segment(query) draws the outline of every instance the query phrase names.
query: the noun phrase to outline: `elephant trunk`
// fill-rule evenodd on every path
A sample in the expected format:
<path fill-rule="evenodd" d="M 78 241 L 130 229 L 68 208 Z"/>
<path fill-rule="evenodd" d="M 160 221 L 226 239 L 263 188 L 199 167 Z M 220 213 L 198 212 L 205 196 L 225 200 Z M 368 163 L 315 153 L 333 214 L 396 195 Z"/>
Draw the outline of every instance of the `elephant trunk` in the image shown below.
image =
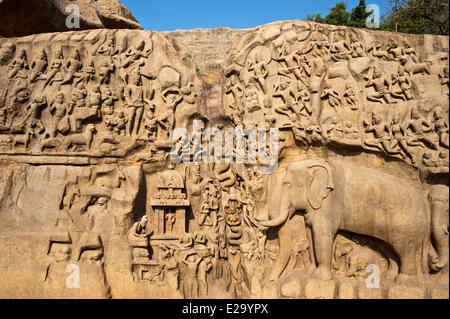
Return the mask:
<path fill-rule="evenodd" d="M 433 258 L 429 264 L 432 271 L 437 272 L 444 268 L 447 264 L 449 260 L 448 223 L 448 188 L 443 186 L 438 186 L 431 189 L 428 197 L 431 208 L 431 236 L 432 242 L 437 254 L 437 258 Z"/>

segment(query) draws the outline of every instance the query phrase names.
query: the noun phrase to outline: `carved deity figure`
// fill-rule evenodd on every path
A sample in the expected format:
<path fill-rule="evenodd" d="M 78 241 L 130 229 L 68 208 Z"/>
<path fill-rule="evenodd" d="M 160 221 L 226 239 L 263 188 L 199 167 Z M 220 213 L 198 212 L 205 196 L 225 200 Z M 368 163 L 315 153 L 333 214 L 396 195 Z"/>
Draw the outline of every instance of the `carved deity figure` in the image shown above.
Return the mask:
<path fill-rule="evenodd" d="M 382 43 L 381 43 L 377 41 L 373 43 L 373 44 L 368 50 L 368 52 L 372 52 L 372 54 L 374 57 L 381 58 L 388 60 L 389 59 L 389 55 L 387 51 L 386 50 L 382 50 Z"/>
<path fill-rule="evenodd" d="M 74 89 L 72 91 L 72 101 L 77 108 L 83 108 L 86 106 L 86 102 L 85 100 L 87 96 L 87 91 L 85 85 L 82 83 L 78 83 Z"/>
<path fill-rule="evenodd" d="M 372 132 L 375 138 L 376 139 L 365 139 L 364 142 L 365 146 L 374 147 L 382 151 L 384 150 L 387 154 L 392 155 L 400 154 L 400 151 L 392 150 L 390 145 L 391 135 L 390 128 L 386 125 L 382 119 L 381 115 L 373 112 L 372 115 L 372 122 L 370 123 L 364 120 L 363 124 L 364 124 L 366 133 Z"/>
<path fill-rule="evenodd" d="M 325 84 L 324 88 L 321 95 L 321 99 L 327 99 L 330 106 L 334 108 L 334 109 L 338 109 L 341 105 L 341 99 L 338 93 L 332 88 L 330 83 L 326 81 Z"/>
<path fill-rule="evenodd" d="M 14 59 L 10 66 L 11 71 L 8 74 L 8 78 L 12 79 L 16 78 L 27 79 L 28 76 L 27 76 L 26 72 L 29 68 L 27 60 L 27 55 L 26 51 L 22 49 L 19 53 L 18 58 Z"/>
<path fill-rule="evenodd" d="M 432 131 L 433 127 L 428 121 L 423 118 L 420 112 L 417 108 L 412 108 L 411 112 L 411 116 L 410 120 L 406 123 L 406 130 L 410 129 L 412 134 L 407 140 L 408 145 L 413 146 L 423 146 L 423 142 L 424 143 L 433 149 L 438 149 L 438 144 L 427 135 L 428 132 Z"/>
<path fill-rule="evenodd" d="M 265 79 L 268 75 L 268 71 L 264 62 L 260 56 L 256 53 L 253 58 L 254 59 L 249 59 L 247 69 L 252 75 L 252 77 L 260 86 L 262 91 L 265 92 Z"/>
<path fill-rule="evenodd" d="M 175 213 L 171 212 L 165 215 L 165 226 L 166 232 L 171 233 L 173 233 L 174 229 L 174 225 L 176 221 L 176 217 Z"/>
<path fill-rule="evenodd" d="M 102 111 L 104 115 L 112 115 L 114 112 L 114 105 L 118 98 L 111 90 L 111 89 L 107 87 L 102 93 L 102 98 L 101 98 L 103 106 Z"/>
<path fill-rule="evenodd" d="M 37 59 L 34 60 L 31 64 L 31 69 L 30 82 L 33 83 L 38 80 L 41 79 L 47 68 L 48 64 L 47 54 L 46 53 L 44 49 L 43 49 Z"/>
<path fill-rule="evenodd" d="M 448 123 L 446 120 L 447 116 L 446 118 L 443 108 L 439 106 L 435 106 L 434 119 L 434 125 L 436 133 L 439 135 L 439 141 L 442 146 L 446 148 L 449 148 L 449 130 Z"/>
<path fill-rule="evenodd" d="M 125 90 L 125 96 L 129 111 L 129 117 L 128 121 L 129 129 L 128 133 L 130 137 L 134 132 L 134 135 L 138 135 L 143 114 L 144 110 L 144 106 L 146 103 L 150 103 L 145 96 L 140 73 L 138 70 L 134 75 L 132 79 L 132 84 L 128 85 Z"/>
<path fill-rule="evenodd" d="M 280 97 L 283 103 L 275 108 L 275 112 L 285 115 L 293 122 L 297 122 L 300 117 L 296 108 L 296 94 L 293 90 L 290 85 L 291 81 L 285 77 L 279 77 L 279 79 L 274 85 L 274 93 L 271 95 L 274 97 Z"/>
<path fill-rule="evenodd" d="M 288 77 L 292 72 L 298 80 L 303 80 L 300 70 L 300 63 L 296 52 L 290 48 L 288 43 L 284 42 L 282 46 L 276 49 L 275 56 L 274 60 L 281 62 L 285 62 L 286 66 L 278 71 L 278 74 Z"/>
<path fill-rule="evenodd" d="M 393 75 L 392 77 L 393 79 L 392 83 L 394 86 L 397 82 L 401 90 L 395 91 L 394 91 L 390 94 L 394 97 L 398 97 L 404 100 L 409 100 L 413 99 L 412 90 L 411 91 L 412 85 L 410 80 L 405 70 L 404 66 L 400 65 L 398 69 L 397 75 Z"/>
<path fill-rule="evenodd" d="M 411 164 L 415 164 L 416 161 L 414 155 L 412 154 L 406 141 L 406 132 L 402 125 L 399 122 L 399 116 L 397 113 L 393 118 L 391 126 L 392 135 L 394 143 L 391 145 L 391 149 L 396 148 L 394 147 L 398 145 L 401 148 L 402 152 L 402 157 L 404 157 L 403 153 L 407 155 L 411 160 Z"/>
<path fill-rule="evenodd" d="M 82 64 L 79 52 L 77 48 L 73 53 L 71 57 L 71 58 L 68 59 L 64 65 L 65 70 L 66 69 L 67 73 L 61 85 L 67 84 L 72 82 L 75 78 L 79 78 L 83 75 L 80 72 L 82 68 Z"/>
<path fill-rule="evenodd" d="M 363 44 L 357 37 L 355 34 L 350 34 L 350 45 L 353 59 L 354 58 L 361 57 L 365 56 L 365 50 Z"/>
<path fill-rule="evenodd" d="M 411 45 L 407 39 L 404 39 L 403 42 L 403 44 L 405 48 L 405 54 L 409 56 L 411 58 L 414 63 L 418 63 L 419 61 L 416 51 Z"/>
<path fill-rule="evenodd" d="M 199 226 L 203 228 L 210 228 L 208 227 L 216 228 L 218 224 L 219 204 L 219 191 L 216 186 L 213 182 L 213 180 L 209 178 L 203 190 L 202 195 L 202 202 L 201 209 L 198 221 Z"/>
<path fill-rule="evenodd" d="M 57 131 L 63 134 L 67 133 L 70 129 L 70 124 L 68 119 L 67 114 L 71 114 L 73 108 L 71 104 L 66 102 L 64 94 L 62 93 L 58 93 L 54 100 L 50 104 L 50 111 L 53 115 L 54 121 L 54 128 L 53 137 L 56 137 Z"/>
<path fill-rule="evenodd" d="M 337 62 L 341 60 L 347 60 L 350 58 L 351 48 L 349 44 L 347 43 L 345 35 L 346 34 L 334 33 L 334 38 L 330 46 L 330 53 L 332 53 L 331 57 L 333 61 Z"/>
<path fill-rule="evenodd" d="M 107 60 L 103 60 L 98 69 L 99 86 L 100 85 L 105 84 L 109 84 L 110 80 L 110 75 L 115 69 L 115 68 L 114 64 L 110 64 Z"/>
<path fill-rule="evenodd" d="M 356 103 L 356 94 L 352 85 L 349 81 L 346 85 L 346 88 L 343 96 L 344 96 L 346 102 L 349 107 L 350 105 L 350 109 L 353 110 L 358 110 L 358 106 Z"/>
<path fill-rule="evenodd" d="M 59 82 L 63 81 L 63 78 L 61 73 L 61 69 L 64 63 L 63 55 L 61 50 L 57 50 L 59 51 L 56 51 L 53 57 L 51 64 L 50 63 L 49 73 L 47 76 L 44 86 L 44 89 L 47 85 L 51 85 L 55 82 Z"/>
<path fill-rule="evenodd" d="M 375 67 L 373 73 L 372 79 L 368 81 L 365 86 L 369 87 L 373 86 L 375 91 L 374 93 L 368 93 L 366 98 L 370 101 L 375 102 L 382 103 L 383 100 L 389 104 L 393 103 L 390 96 L 391 94 L 391 81 L 387 77 L 383 75 L 381 70 L 379 67 Z"/>
<path fill-rule="evenodd" d="M 405 54 L 405 52 L 404 48 L 397 43 L 397 41 L 390 39 L 388 42 L 387 51 L 392 57 L 394 60 L 398 60 L 399 58 Z"/>

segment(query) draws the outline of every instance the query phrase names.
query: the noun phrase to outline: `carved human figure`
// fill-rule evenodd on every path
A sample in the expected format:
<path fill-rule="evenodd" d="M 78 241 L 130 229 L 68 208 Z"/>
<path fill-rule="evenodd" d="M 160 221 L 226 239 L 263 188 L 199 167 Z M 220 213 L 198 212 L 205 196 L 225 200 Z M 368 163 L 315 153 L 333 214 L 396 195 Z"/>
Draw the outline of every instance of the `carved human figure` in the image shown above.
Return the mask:
<path fill-rule="evenodd" d="M 305 88 L 300 88 L 297 95 L 298 110 L 299 114 L 303 114 L 302 110 L 306 110 L 307 113 L 306 117 L 310 117 L 308 116 L 312 114 L 312 109 L 310 101 L 310 96 L 309 91 Z"/>
<path fill-rule="evenodd" d="M 175 114 L 177 105 L 182 101 L 183 97 L 179 89 L 174 87 L 171 87 L 162 92 L 162 98 L 168 107 L 166 112 L 162 114 L 159 118 L 159 122 L 166 122 L 167 124 L 166 129 L 169 137 L 175 126 Z"/>
<path fill-rule="evenodd" d="M 288 43 L 284 42 L 282 46 L 276 49 L 274 60 L 281 62 L 285 62 L 286 66 L 278 71 L 278 74 L 288 77 L 292 72 L 298 80 L 303 80 L 300 70 L 300 65 L 297 54 L 294 50 L 291 50 Z"/>
<path fill-rule="evenodd" d="M 372 52 L 372 54 L 374 57 L 381 58 L 388 60 L 389 59 L 389 55 L 387 51 L 386 50 L 382 50 L 382 43 L 381 43 L 378 41 L 377 41 L 373 43 L 373 44 L 368 50 L 368 52 Z"/>
<path fill-rule="evenodd" d="M 392 39 L 391 38 L 388 42 L 387 51 L 391 56 L 394 60 L 397 60 L 406 53 L 403 47 L 398 44 L 398 42 Z"/>
<path fill-rule="evenodd" d="M 350 109 L 353 110 L 358 110 L 358 106 L 356 103 L 356 94 L 352 85 L 350 82 L 347 82 L 345 91 L 343 95 L 348 106 L 350 106 Z"/>
<path fill-rule="evenodd" d="M 120 112 L 114 114 L 113 121 L 112 119 L 112 124 L 114 128 L 114 132 L 119 135 L 126 135 L 126 126 L 128 122 L 128 121 L 125 117 L 124 112 L 120 111 Z"/>
<path fill-rule="evenodd" d="M 59 51 L 56 51 L 53 57 L 51 64 L 50 63 L 49 73 L 47 76 L 44 86 L 44 89 L 47 85 L 51 85 L 55 82 L 59 82 L 63 81 L 63 78 L 61 73 L 61 69 L 64 63 L 62 51 L 58 50 Z"/>
<path fill-rule="evenodd" d="M 29 125 L 33 129 L 37 129 L 37 134 L 42 134 L 45 130 L 45 128 L 41 120 L 42 111 L 43 107 L 47 105 L 47 102 L 45 96 L 41 96 L 36 98 L 26 107 L 26 110 L 30 116 L 31 121 Z"/>
<path fill-rule="evenodd" d="M 372 132 L 375 138 L 376 139 L 365 139 L 364 142 L 365 146 L 374 147 L 382 151 L 384 150 L 387 154 L 392 155 L 400 154 L 400 151 L 393 150 L 390 146 L 391 134 L 390 129 L 382 119 L 381 115 L 374 112 L 372 112 L 372 120 L 370 124 L 364 119 L 363 124 L 365 127 L 365 132 L 367 133 Z"/>
<path fill-rule="evenodd" d="M 335 116 L 331 118 L 330 125 L 329 125 L 325 131 L 326 131 L 326 138 L 329 138 L 333 140 L 339 140 L 343 138 L 344 136 L 344 129 L 336 116 Z"/>
<path fill-rule="evenodd" d="M 404 39 L 403 42 L 405 54 L 409 56 L 411 58 L 413 62 L 417 63 L 419 62 L 417 54 L 415 49 L 411 45 L 407 39 Z"/>
<path fill-rule="evenodd" d="M 150 110 L 146 113 L 146 115 L 144 119 L 144 128 L 146 131 L 147 138 L 150 140 L 155 140 L 157 135 L 158 120 L 157 119 L 155 115 L 154 111 Z"/>
<path fill-rule="evenodd" d="M 128 123 L 129 128 L 128 132 L 129 136 L 138 135 L 143 114 L 145 103 L 150 104 L 150 102 L 145 96 L 140 73 L 141 72 L 137 71 L 132 78 L 132 84 L 128 85 L 125 90 L 125 97 L 129 112 L 129 116 Z"/>
<path fill-rule="evenodd" d="M 84 84 L 80 82 L 75 87 L 72 91 L 72 96 L 71 98 L 73 103 L 76 108 L 83 108 L 87 105 L 85 100 L 87 96 L 87 92 L 86 88 Z"/>
<path fill-rule="evenodd" d="M 102 106 L 104 106 L 102 109 L 102 113 L 105 115 L 112 115 L 114 112 L 114 105 L 117 100 L 118 102 L 118 98 L 115 93 L 113 93 L 109 87 L 106 87 L 102 93 L 102 99 L 101 97 L 102 102 Z"/>
<path fill-rule="evenodd" d="M 210 228 L 208 227 L 216 228 L 218 224 L 219 204 L 219 192 L 216 185 L 210 177 L 207 181 L 202 193 L 202 202 L 201 209 L 198 221 L 199 226 L 204 227 Z"/>
<path fill-rule="evenodd" d="M 346 121 L 344 130 L 344 134 L 345 138 L 350 139 L 358 139 L 359 135 L 358 129 L 354 127 L 351 121 Z"/>
<path fill-rule="evenodd" d="M 166 232 L 171 233 L 173 233 L 174 229 L 174 225 L 176 221 L 176 216 L 174 212 L 170 212 L 166 214 L 164 218 L 165 218 Z"/>
<path fill-rule="evenodd" d="M 439 136 L 439 141 L 442 146 L 446 148 L 449 148 L 449 130 L 448 123 L 446 120 L 447 116 L 446 118 L 443 108 L 440 106 L 436 106 L 435 109 L 433 117 L 434 117 L 434 127 L 436 132 Z"/>
<path fill-rule="evenodd" d="M 333 34 L 334 36 L 332 42 L 330 46 L 330 51 L 332 60 L 336 62 L 342 60 L 347 60 L 350 58 L 351 48 L 349 44 L 348 44 L 345 36 L 345 32 L 344 34 L 337 32 Z"/>
<path fill-rule="evenodd" d="M 320 58 L 324 58 L 328 55 L 329 49 L 329 43 L 327 35 L 325 34 L 325 30 L 319 29 L 317 31 L 313 32 L 312 31 L 311 38 L 308 45 L 304 51 L 302 52 L 306 54 L 310 52 L 313 57 Z"/>
<path fill-rule="evenodd" d="M 11 69 L 8 74 L 8 78 L 12 79 L 16 78 L 27 79 L 28 75 L 27 77 L 26 70 L 30 69 L 27 60 L 27 54 L 26 52 L 23 48 L 19 53 L 17 58 L 13 60 L 9 68 Z"/>
<path fill-rule="evenodd" d="M 363 44 L 358 38 L 355 34 L 351 33 L 350 36 L 350 41 L 351 53 L 353 58 L 361 57 L 365 56 L 365 49 Z"/>
<path fill-rule="evenodd" d="M 338 110 L 341 105 L 341 99 L 338 93 L 332 88 L 330 82 L 326 81 L 321 95 L 321 99 L 325 99 L 328 100 L 329 105 L 335 109 Z"/>
<path fill-rule="evenodd" d="M 236 80 L 237 76 L 233 74 L 227 82 L 225 88 L 225 93 L 227 94 L 231 93 L 235 102 L 232 103 L 233 107 L 230 104 L 230 107 L 234 108 L 236 112 L 240 113 L 242 112 L 241 101 L 244 91 L 241 86 Z"/>
<path fill-rule="evenodd" d="M 53 115 L 54 122 L 54 126 L 53 137 L 56 137 L 57 131 L 63 134 L 67 133 L 70 129 L 70 124 L 68 118 L 65 116 L 72 113 L 73 108 L 71 104 L 66 102 L 64 94 L 61 92 L 56 95 L 54 100 L 50 104 L 50 111 Z"/>
<path fill-rule="evenodd" d="M 400 98 L 404 100 L 409 100 L 413 99 L 412 90 L 412 85 L 408 75 L 406 74 L 404 66 L 400 65 L 398 69 L 397 75 L 393 75 L 392 77 L 393 79 L 392 83 L 394 86 L 397 82 L 401 90 L 391 92 L 392 96 Z"/>
<path fill-rule="evenodd" d="M 259 104 L 259 100 L 257 90 L 255 86 L 251 85 L 245 89 L 244 94 L 244 106 L 246 111 L 249 112 L 253 112 L 262 108 L 260 106 Z"/>
<path fill-rule="evenodd" d="M 114 64 L 110 63 L 106 60 L 103 60 L 100 65 L 98 69 L 98 73 L 99 85 L 105 84 L 109 84 L 110 80 L 110 76 L 111 74 L 115 69 L 115 68 Z"/>
<path fill-rule="evenodd" d="M 148 58 L 148 54 L 143 52 L 145 46 L 145 42 L 141 41 L 135 48 L 131 47 L 123 54 L 122 62 L 120 64 L 119 75 L 124 83 L 128 83 L 127 78 L 128 80 L 128 75 L 127 68 L 138 68 L 145 65 L 145 61 L 142 60 L 142 58 Z"/>
<path fill-rule="evenodd" d="M 87 96 L 87 107 L 92 109 L 96 111 L 97 115 L 97 117 L 101 118 L 101 112 L 102 96 L 101 91 L 99 86 L 94 86 L 89 92 Z"/>
<path fill-rule="evenodd" d="M 148 243 L 149 237 L 152 233 L 147 233 L 146 227 L 147 227 L 148 218 L 147 215 L 143 215 L 139 221 L 135 222 L 131 228 L 130 229 L 128 235 L 128 241 L 132 247 L 140 247 L 144 248 L 148 247 Z"/>
<path fill-rule="evenodd" d="M 393 144 L 391 144 L 391 149 L 394 149 L 397 145 L 401 148 L 402 152 L 401 154 L 403 158 L 404 157 L 403 153 L 411 159 L 411 163 L 415 165 L 416 161 L 414 155 L 410 150 L 410 148 L 407 143 L 406 140 L 406 132 L 402 125 L 399 123 L 400 119 L 398 114 L 396 114 L 393 118 L 391 126 L 392 135 L 393 139 Z"/>
<path fill-rule="evenodd" d="M 33 83 L 38 80 L 41 79 L 47 68 L 48 64 L 47 54 L 46 53 L 44 49 L 43 48 L 40 54 L 31 64 L 31 69 L 30 82 Z"/>
<path fill-rule="evenodd" d="M 262 58 L 256 53 L 255 54 L 253 58 L 254 59 L 249 59 L 247 69 L 250 73 L 252 78 L 260 85 L 262 91 L 265 92 L 265 79 L 268 75 L 268 71 L 264 62 Z"/>
<path fill-rule="evenodd" d="M 293 122 L 299 121 L 300 116 L 296 107 L 296 94 L 290 85 L 291 81 L 289 78 L 283 77 L 279 77 L 278 81 L 274 85 L 274 93 L 271 95 L 274 97 L 280 97 L 283 103 L 275 108 L 275 112 L 285 115 Z"/>
<path fill-rule="evenodd" d="M 71 58 L 68 59 L 64 65 L 64 69 L 65 68 L 67 73 L 64 79 L 60 85 L 64 85 L 72 82 L 75 78 L 79 78 L 82 77 L 81 71 L 82 67 L 82 64 L 80 56 L 78 49 L 75 49 L 75 50 L 72 55 Z"/>
<path fill-rule="evenodd" d="M 417 108 L 411 108 L 411 116 L 405 126 L 406 130 L 411 129 L 412 135 L 407 138 L 408 145 L 413 146 L 422 146 L 424 143 L 430 147 L 437 150 L 438 148 L 438 144 L 428 136 L 425 134 L 433 130 L 433 126 L 426 120 L 422 116 L 420 112 Z"/>
<path fill-rule="evenodd" d="M 382 103 L 383 99 L 387 104 L 395 103 L 395 101 L 392 101 L 390 96 L 391 94 L 391 81 L 387 77 L 383 75 L 381 70 L 379 67 L 375 67 L 373 73 L 373 77 L 366 83 L 365 87 L 369 87 L 373 86 L 375 91 L 374 93 L 368 93 L 366 98 L 370 101 L 375 102 Z"/>
<path fill-rule="evenodd" d="M 186 264 L 186 268 L 183 277 L 183 294 L 185 298 L 194 298 L 198 297 L 199 287 L 198 279 L 197 274 L 198 270 L 198 266 L 202 259 L 197 253 L 192 251 L 193 252 L 188 252 L 185 256 L 183 260 L 184 264 Z"/>
<path fill-rule="evenodd" d="M 114 56 L 117 52 L 118 51 L 115 47 L 115 38 L 114 34 L 108 34 L 107 33 L 106 40 L 97 50 L 97 54 L 110 57 Z"/>
<path fill-rule="evenodd" d="M 83 70 L 80 72 L 80 76 L 74 80 L 74 84 L 75 86 L 80 82 L 87 84 L 90 82 L 94 82 L 95 81 L 95 77 L 96 69 L 93 61 L 91 59 L 85 66 Z"/>

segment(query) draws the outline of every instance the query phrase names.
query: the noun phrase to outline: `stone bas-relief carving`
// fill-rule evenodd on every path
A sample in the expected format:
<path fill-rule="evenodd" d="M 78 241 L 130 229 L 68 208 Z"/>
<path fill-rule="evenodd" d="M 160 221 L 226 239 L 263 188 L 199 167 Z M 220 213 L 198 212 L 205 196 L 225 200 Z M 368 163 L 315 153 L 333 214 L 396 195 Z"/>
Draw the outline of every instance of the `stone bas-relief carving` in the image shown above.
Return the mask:
<path fill-rule="evenodd" d="M 397 34 L 321 25 L 303 21 L 284 21 L 246 31 L 229 49 L 228 62 L 198 73 L 191 60 L 201 60 L 201 49 L 182 46 L 183 36 L 142 31 L 102 30 L 40 35 L 0 41 L 0 162 L 0 234 L 6 244 L 2 246 L 2 274 L 8 284 L 0 285 L 0 297 L 115 298 L 448 298 L 448 144 L 448 38 Z M 278 130 L 278 168 L 269 175 L 258 155 L 255 162 L 247 149 L 234 149 L 233 160 L 244 154 L 245 163 L 208 163 L 200 159 L 209 150 L 189 147 L 182 163 L 171 162 L 170 150 L 184 139 L 171 140 L 171 131 L 176 128 L 194 129 L 195 121 L 224 134 L 226 128 Z M 80 270 L 79 288 L 67 288 L 66 279 L 75 268 Z M 244 140 L 245 147 L 255 144 L 248 136 Z M 15 283 L 7 278 L 21 278 Z"/>

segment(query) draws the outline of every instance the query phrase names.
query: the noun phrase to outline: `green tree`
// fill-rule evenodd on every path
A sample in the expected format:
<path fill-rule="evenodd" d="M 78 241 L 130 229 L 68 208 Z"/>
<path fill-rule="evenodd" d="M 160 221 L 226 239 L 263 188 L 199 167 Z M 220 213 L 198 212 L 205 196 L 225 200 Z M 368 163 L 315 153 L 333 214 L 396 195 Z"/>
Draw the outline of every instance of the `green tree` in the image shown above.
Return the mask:
<path fill-rule="evenodd" d="M 324 20 L 324 18 L 322 18 L 320 13 L 313 15 L 309 14 L 306 16 L 306 20 L 319 23 L 325 23 Z"/>
<path fill-rule="evenodd" d="M 368 14 L 366 11 L 367 6 L 366 5 L 366 1 L 364 0 L 360 0 L 359 5 L 353 8 L 351 12 L 350 19 L 347 25 L 348 26 L 353 27 L 362 28 L 366 27 L 366 22 L 367 18 L 370 14 L 370 11 Z"/>
<path fill-rule="evenodd" d="M 449 35 L 449 0 L 389 0 L 391 4 L 391 8 L 386 15 L 383 16 L 381 25 L 382 29 L 387 30 L 405 33 L 412 33 L 421 34 L 425 33 L 430 34 Z"/>
<path fill-rule="evenodd" d="M 348 24 L 350 17 L 350 13 L 346 11 L 346 3 L 342 2 L 335 4 L 335 7 L 331 8 L 330 13 L 325 17 L 324 22 L 327 24 L 342 26 L 346 26 Z"/>

